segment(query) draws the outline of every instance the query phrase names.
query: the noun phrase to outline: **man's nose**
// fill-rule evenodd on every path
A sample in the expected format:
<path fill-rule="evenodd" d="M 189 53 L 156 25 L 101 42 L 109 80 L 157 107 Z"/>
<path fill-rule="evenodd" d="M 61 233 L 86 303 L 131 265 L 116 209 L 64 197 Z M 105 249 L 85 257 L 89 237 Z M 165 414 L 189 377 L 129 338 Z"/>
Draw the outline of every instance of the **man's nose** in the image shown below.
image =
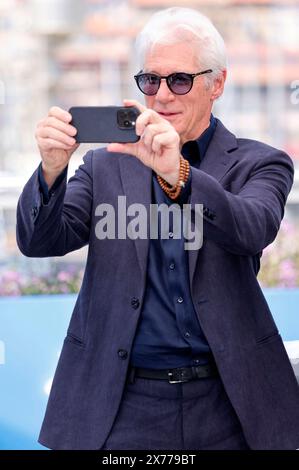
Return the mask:
<path fill-rule="evenodd" d="M 159 88 L 157 93 L 156 94 L 156 100 L 160 101 L 161 102 L 166 102 L 171 101 L 174 99 L 174 95 L 169 88 L 167 84 L 166 79 L 161 79 L 160 87 Z"/>

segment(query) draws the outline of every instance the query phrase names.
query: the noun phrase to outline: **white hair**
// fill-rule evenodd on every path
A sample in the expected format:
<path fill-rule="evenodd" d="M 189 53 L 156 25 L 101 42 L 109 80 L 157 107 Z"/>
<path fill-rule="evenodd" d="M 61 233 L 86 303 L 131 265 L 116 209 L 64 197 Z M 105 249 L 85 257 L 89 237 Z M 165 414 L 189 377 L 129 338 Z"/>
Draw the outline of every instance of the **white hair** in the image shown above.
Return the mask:
<path fill-rule="evenodd" d="M 193 43 L 198 62 L 198 66 L 203 70 L 208 69 L 213 69 L 212 73 L 205 75 L 206 83 L 208 85 L 212 83 L 214 79 L 220 76 L 227 66 L 226 50 L 223 38 L 209 19 L 198 11 L 190 8 L 174 7 L 156 12 L 145 25 L 138 35 L 135 43 L 138 61 L 141 69 L 144 67 L 146 56 L 153 46 L 159 44 L 170 45 L 188 41 L 189 45 Z"/>

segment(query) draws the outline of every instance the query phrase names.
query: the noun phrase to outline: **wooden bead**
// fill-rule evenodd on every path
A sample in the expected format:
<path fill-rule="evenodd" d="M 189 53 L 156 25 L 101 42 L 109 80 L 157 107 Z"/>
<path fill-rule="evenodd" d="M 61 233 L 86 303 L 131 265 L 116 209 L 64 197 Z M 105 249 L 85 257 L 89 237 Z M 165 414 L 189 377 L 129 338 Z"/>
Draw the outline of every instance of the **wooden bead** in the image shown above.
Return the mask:
<path fill-rule="evenodd" d="M 179 179 L 176 185 L 172 186 L 164 180 L 161 176 L 157 175 L 157 179 L 161 187 L 166 194 L 172 199 L 176 199 L 180 195 L 181 191 L 188 179 L 190 170 L 190 165 L 188 161 L 182 157 L 181 156 L 180 160 Z"/>

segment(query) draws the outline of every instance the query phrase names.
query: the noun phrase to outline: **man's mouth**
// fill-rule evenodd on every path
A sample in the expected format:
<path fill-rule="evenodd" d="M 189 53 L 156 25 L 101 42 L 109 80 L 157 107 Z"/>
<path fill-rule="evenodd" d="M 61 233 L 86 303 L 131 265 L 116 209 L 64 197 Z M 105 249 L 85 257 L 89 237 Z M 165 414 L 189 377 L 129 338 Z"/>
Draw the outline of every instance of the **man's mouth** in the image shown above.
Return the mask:
<path fill-rule="evenodd" d="M 175 117 L 179 114 L 181 113 L 171 112 L 159 112 L 158 110 L 158 114 L 163 117 L 166 118 L 171 118 Z"/>

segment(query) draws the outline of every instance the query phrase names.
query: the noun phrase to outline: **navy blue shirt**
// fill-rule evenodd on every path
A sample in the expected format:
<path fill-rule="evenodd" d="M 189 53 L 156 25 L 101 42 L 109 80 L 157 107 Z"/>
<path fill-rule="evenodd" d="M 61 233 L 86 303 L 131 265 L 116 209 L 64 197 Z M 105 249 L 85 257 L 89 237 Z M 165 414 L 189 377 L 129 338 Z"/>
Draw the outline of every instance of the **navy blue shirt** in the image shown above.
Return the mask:
<path fill-rule="evenodd" d="M 150 240 L 146 289 L 139 325 L 135 336 L 131 354 L 131 365 L 138 367 L 162 369 L 191 366 L 207 363 L 211 358 L 211 352 L 199 323 L 192 301 L 189 282 L 188 259 L 188 253 L 184 248 L 185 238 L 173 238 L 172 228 L 170 224 L 169 239 L 156 238 Z M 210 125 L 197 140 L 186 142 L 182 148 L 182 155 L 189 160 L 190 165 L 198 168 L 213 135 L 217 122 L 215 118 L 211 116 Z M 164 203 L 169 205 L 173 203 L 161 188 L 154 173 L 153 178 L 152 203 L 160 204 Z M 186 203 L 191 190 L 192 168 L 190 176 L 179 203 Z M 158 228 L 160 236 L 160 219 Z"/>

